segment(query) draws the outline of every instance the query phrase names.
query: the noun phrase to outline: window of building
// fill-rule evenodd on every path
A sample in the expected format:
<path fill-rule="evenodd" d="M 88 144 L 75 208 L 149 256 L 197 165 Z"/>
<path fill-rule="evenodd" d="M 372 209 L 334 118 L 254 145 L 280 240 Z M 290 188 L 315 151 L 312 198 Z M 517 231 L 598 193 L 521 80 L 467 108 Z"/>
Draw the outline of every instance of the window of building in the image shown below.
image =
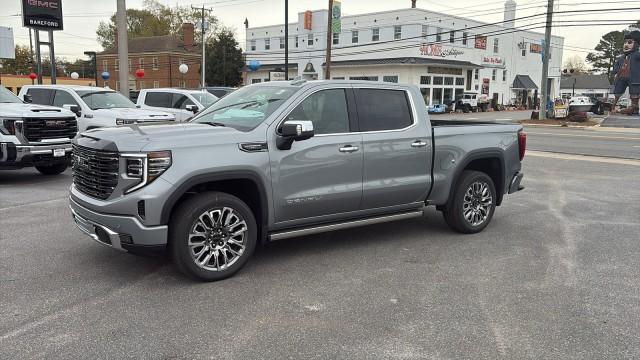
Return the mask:
<path fill-rule="evenodd" d="M 261 81 L 261 79 L 252 79 L 252 84 L 260 83 Z"/>
<path fill-rule="evenodd" d="M 475 69 L 474 78 L 475 80 L 479 80 L 479 69 Z"/>
<path fill-rule="evenodd" d="M 116 85 L 115 90 L 118 91 L 120 90 L 120 81 L 116 81 Z"/>
<path fill-rule="evenodd" d="M 434 105 L 441 104 L 442 102 L 443 89 L 441 88 L 432 88 L 433 92 L 432 101 Z"/>
<path fill-rule="evenodd" d="M 479 90 L 479 86 L 477 83 L 474 87 L 474 88 L 476 91 Z"/>
<path fill-rule="evenodd" d="M 153 57 L 152 62 L 152 66 L 153 70 L 158 70 L 159 68 L 159 61 L 158 57 Z"/>
<path fill-rule="evenodd" d="M 452 86 L 454 83 L 454 78 L 452 77 L 445 77 L 444 80 L 444 85 Z"/>
<path fill-rule="evenodd" d="M 397 76 L 383 76 L 383 82 L 396 83 L 400 82 L 399 81 L 399 77 Z"/>
<path fill-rule="evenodd" d="M 265 50 L 270 50 L 270 39 L 266 39 L 264 40 L 265 44 Z"/>
<path fill-rule="evenodd" d="M 372 41 L 379 41 L 379 28 L 373 28 L 372 31 Z"/>
<path fill-rule="evenodd" d="M 431 83 L 431 77 L 429 76 L 421 76 L 420 79 L 420 84 L 423 85 L 430 85 Z"/>
<path fill-rule="evenodd" d="M 453 31 L 450 31 L 449 36 L 449 41 L 450 43 L 454 43 L 455 41 L 455 31 L 451 30 Z"/>
<path fill-rule="evenodd" d="M 443 29 L 441 27 L 437 27 L 436 32 L 436 42 L 441 42 L 442 40 L 442 35 Z"/>
<path fill-rule="evenodd" d="M 352 33 L 352 43 L 358 43 L 358 37 L 359 35 L 357 30 L 353 30 Z"/>
<path fill-rule="evenodd" d="M 295 47 L 298 48 L 299 46 L 299 36 L 295 36 Z"/>
<path fill-rule="evenodd" d="M 402 36 L 402 26 L 398 25 L 397 25 L 395 26 L 394 27 L 394 40 L 400 40 Z"/>
<path fill-rule="evenodd" d="M 492 71 L 492 80 L 495 81 L 497 76 L 497 71 L 498 70 L 494 69 Z"/>
<path fill-rule="evenodd" d="M 128 62 L 128 70 L 130 74 L 132 71 L 132 61 L 129 57 Z"/>
<path fill-rule="evenodd" d="M 156 81 L 153 82 L 153 87 L 155 88 L 159 88 L 160 86 L 160 82 L 156 80 Z"/>
<path fill-rule="evenodd" d="M 507 70 L 503 70 L 503 76 L 502 81 L 505 82 L 507 81 Z"/>
<path fill-rule="evenodd" d="M 308 46 L 313 46 L 314 44 L 314 35 L 312 34 L 308 34 L 308 38 L 307 43 Z"/>
<path fill-rule="evenodd" d="M 335 45 L 339 44 L 339 35 L 341 34 L 337 33 L 333 33 L 332 36 L 332 44 Z"/>
<path fill-rule="evenodd" d="M 352 77 L 349 77 L 350 80 L 356 80 L 373 81 L 379 81 L 379 77 L 377 76 L 356 76 Z"/>
<path fill-rule="evenodd" d="M 463 32 L 462 43 L 463 45 L 467 45 L 468 39 L 468 32 Z"/>
<path fill-rule="evenodd" d="M 433 84 L 436 85 L 443 85 L 444 81 L 443 82 L 443 77 L 439 76 L 434 76 L 433 79 Z"/>
<path fill-rule="evenodd" d="M 332 80 L 345 80 L 345 77 L 333 77 Z"/>
<path fill-rule="evenodd" d="M 108 71 L 108 60 L 103 60 L 102 64 L 103 70 L 104 71 Z"/>
<path fill-rule="evenodd" d="M 144 69 L 144 58 L 139 58 L 139 69 Z"/>
<path fill-rule="evenodd" d="M 423 25 L 422 24 L 421 35 L 423 39 L 427 39 L 428 35 L 428 25 Z"/>
<path fill-rule="evenodd" d="M 527 48 L 521 50 L 521 56 L 525 57 L 527 52 L 526 49 Z"/>
<path fill-rule="evenodd" d="M 145 89 L 145 82 L 141 80 L 140 82 L 139 80 L 139 89 Z"/>
<path fill-rule="evenodd" d="M 410 126 L 413 122 L 406 92 L 399 90 L 367 89 L 358 89 L 356 92 L 356 101 L 360 122 L 360 131 L 376 131 L 400 129 Z"/>
<path fill-rule="evenodd" d="M 115 62 L 114 71 L 117 71 L 115 72 L 119 71 L 119 59 L 116 59 Z"/>
<path fill-rule="evenodd" d="M 285 41 L 284 37 L 280 37 L 279 41 L 279 45 L 280 49 L 284 49 L 285 47 Z"/>
<path fill-rule="evenodd" d="M 311 95 L 304 100 L 287 116 L 286 120 L 308 120 L 312 121 L 315 134 L 333 134 L 346 133 L 350 132 L 350 125 L 346 97 L 346 93 L 344 89 L 331 89 L 319 91 Z"/>
<path fill-rule="evenodd" d="M 464 81 L 466 80 L 462 77 L 456 77 L 455 80 L 455 85 L 458 86 L 464 86 Z"/>
<path fill-rule="evenodd" d="M 498 38 L 494 38 L 493 45 L 493 52 L 497 54 L 499 51 L 499 40 Z"/>
<path fill-rule="evenodd" d="M 251 51 L 255 51 L 256 49 L 256 40 L 251 40 L 250 43 L 250 47 Z"/>

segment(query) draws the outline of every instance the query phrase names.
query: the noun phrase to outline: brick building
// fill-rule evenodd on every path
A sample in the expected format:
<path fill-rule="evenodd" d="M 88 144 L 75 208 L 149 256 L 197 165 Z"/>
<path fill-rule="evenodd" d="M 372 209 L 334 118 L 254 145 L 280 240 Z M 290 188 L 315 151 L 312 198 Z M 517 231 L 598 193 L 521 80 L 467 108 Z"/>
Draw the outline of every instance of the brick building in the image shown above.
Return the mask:
<path fill-rule="evenodd" d="M 187 23 L 182 26 L 182 38 L 173 35 L 133 38 L 128 41 L 129 62 L 127 70 L 129 74 L 129 90 L 137 90 L 147 88 L 172 87 L 197 88 L 200 86 L 201 51 L 194 44 L 194 25 Z M 117 42 L 114 47 L 97 54 L 97 65 L 99 74 L 105 71 L 109 72 L 111 78 L 107 81 L 99 80 L 99 86 L 108 86 L 119 91 L 119 72 L 122 68 L 118 62 Z M 178 69 L 181 63 L 188 65 L 189 70 L 185 75 L 181 74 Z M 139 69 L 145 69 L 145 76 L 139 80 L 134 73 Z"/>

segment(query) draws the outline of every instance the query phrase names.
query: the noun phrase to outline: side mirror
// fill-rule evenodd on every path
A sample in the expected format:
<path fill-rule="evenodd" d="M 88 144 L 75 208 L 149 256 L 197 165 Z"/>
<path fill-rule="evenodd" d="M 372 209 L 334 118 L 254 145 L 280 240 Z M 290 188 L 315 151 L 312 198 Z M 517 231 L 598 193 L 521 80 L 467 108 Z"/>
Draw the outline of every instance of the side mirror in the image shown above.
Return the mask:
<path fill-rule="evenodd" d="M 30 94 L 24 94 L 23 96 L 23 100 L 27 103 L 32 103 L 33 99 L 32 101 L 32 95 Z"/>
<path fill-rule="evenodd" d="M 185 109 L 188 111 L 193 112 L 195 115 L 199 110 L 199 109 L 197 105 L 186 105 Z"/>
<path fill-rule="evenodd" d="M 285 121 L 281 128 L 280 133 L 277 139 L 277 144 L 278 149 L 283 150 L 289 150 L 291 146 L 294 141 L 301 141 L 306 140 L 314 136 L 314 130 L 312 121 L 291 121 Z"/>
<path fill-rule="evenodd" d="M 81 117 L 81 113 L 80 108 L 78 105 L 66 104 L 62 107 L 76 114 L 77 117 Z"/>

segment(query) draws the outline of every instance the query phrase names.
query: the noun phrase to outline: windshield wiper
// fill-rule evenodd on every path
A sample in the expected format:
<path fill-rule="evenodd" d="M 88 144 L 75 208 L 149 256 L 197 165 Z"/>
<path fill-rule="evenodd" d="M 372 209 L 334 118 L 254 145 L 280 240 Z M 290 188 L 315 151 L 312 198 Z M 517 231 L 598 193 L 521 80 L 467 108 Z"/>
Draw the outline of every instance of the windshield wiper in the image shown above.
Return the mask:
<path fill-rule="evenodd" d="M 199 122 L 201 123 L 210 125 L 218 127 L 226 127 L 226 125 L 222 123 L 213 121 L 209 122 Z"/>

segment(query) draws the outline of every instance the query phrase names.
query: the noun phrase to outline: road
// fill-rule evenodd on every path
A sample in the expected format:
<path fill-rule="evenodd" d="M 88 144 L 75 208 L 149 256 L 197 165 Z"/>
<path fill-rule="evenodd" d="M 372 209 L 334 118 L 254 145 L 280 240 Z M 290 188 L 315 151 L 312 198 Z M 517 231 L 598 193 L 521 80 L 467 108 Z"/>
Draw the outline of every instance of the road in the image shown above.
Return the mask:
<path fill-rule="evenodd" d="M 506 197 L 489 227 L 480 234 L 464 236 L 450 232 L 440 215 L 431 208 L 423 218 L 280 241 L 259 250 L 250 263 L 233 278 L 217 283 L 198 283 L 185 279 L 165 260 L 120 254 L 94 243 L 75 229 L 66 203 L 70 174 L 47 179 L 30 170 L 0 172 L 0 359 L 84 358 L 101 359 L 141 358 L 150 359 L 308 359 L 469 358 L 479 359 L 548 358 L 602 359 L 640 357 L 639 259 L 640 161 L 609 158 L 608 149 L 592 148 L 598 158 L 530 151 L 524 162 L 526 190 Z M 564 136 L 566 130 L 528 129 L 531 148 L 559 152 L 571 137 Z M 590 141 L 619 143 L 612 139 L 575 138 L 576 154 Z M 614 155 L 627 154 L 622 150 L 612 150 Z"/>
<path fill-rule="evenodd" d="M 530 109 L 525 111 L 513 111 L 491 112 L 464 113 L 442 114 L 432 114 L 431 117 L 435 120 L 448 120 L 457 119 L 470 120 L 489 121 L 510 122 L 530 119 L 532 111 Z"/>
<path fill-rule="evenodd" d="M 534 150 L 587 155 L 613 157 L 636 159 L 640 159 L 640 132 L 636 131 L 622 132 L 614 132 L 601 129 L 597 131 L 584 129 L 540 127 L 532 127 L 526 127 L 527 139 L 527 149 Z"/>

